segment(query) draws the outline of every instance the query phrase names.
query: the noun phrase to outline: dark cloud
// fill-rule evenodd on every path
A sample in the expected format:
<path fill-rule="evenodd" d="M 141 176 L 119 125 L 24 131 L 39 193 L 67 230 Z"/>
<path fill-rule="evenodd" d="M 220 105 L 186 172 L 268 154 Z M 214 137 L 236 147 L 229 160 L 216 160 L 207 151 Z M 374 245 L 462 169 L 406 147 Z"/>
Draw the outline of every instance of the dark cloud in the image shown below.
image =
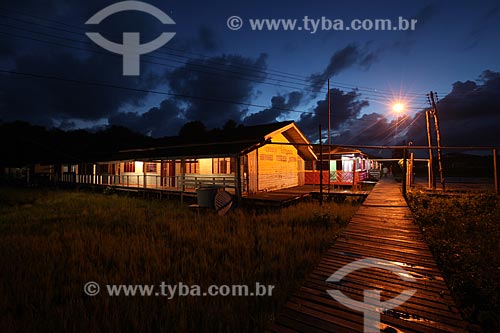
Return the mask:
<path fill-rule="evenodd" d="M 376 113 L 372 113 L 370 114 L 365 114 L 359 118 L 352 120 L 349 124 L 349 126 L 344 129 L 332 138 L 332 143 L 339 144 L 360 144 L 364 145 L 381 144 L 387 144 L 393 140 L 395 133 L 394 123 L 389 122 L 383 115 Z"/>
<path fill-rule="evenodd" d="M 45 126 L 63 126 L 67 128 L 83 122 L 88 124 L 105 122 L 125 124 L 143 133 L 163 134 L 179 130 L 172 128 L 172 122 L 181 126 L 180 119 L 189 121 L 189 116 L 195 117 L 198 104 L 185 100 L 166 101 L 157 108 L 153 108 L 144 114 L 130 113 L 117 113 L 122 106 L 140 106 L 148 94 L 146 90 L 154 90 L 160 85 L 169 83 L 165 74 L 167 67 L 150 63 L 147 55 L 141 56 L 141 77 L 127 77 L 122 75 L 122 57 L 99 48 L 84 35 L 85 31 L 97 31 L 110 40 L 121 43 L 122 31 L 140 31 L 142 43 L 154 39 L 165 30 L 165 26 L 147 14 L 134 11 L 124 12 L 107 18 L 98 26 L 84 26 L 84 22 L 98 11 L 116 1 L 86 0 L 70 0 L 63 3 L 52 0 L 30 1 L 20 0 L 7 7 L 17 8 L 8 14 L 6 22 L 14 26 L 22 26 L 30 30 L 82 41 L 80 43 L 32 34 L 28 36 L 43 40 L 54 41 L 67 47 L 9 36 L 0 46 L 0 59 L 3 67 L 13 71 L 73 79 L 88 82 L 96 82 L 145 90 L 143 93 L 91 85 L 85 85 L 69 82 L 1 74 L 0 89 L 6 93 L 0 95 L 0 118 L 6 121 L 21 120 Z M 213 52 L 220 48 L 214 33 L 208 26 L 199 26 L 194 37 L 175 38 L 165 48 L 181 44 L 184 51 L 194 50 Z M 189 90 L 188 81 L 182 74 L 186 74 L 191 67 L 201 70 L 193 62 L 174 72 L 168 77 L 184 84 L 177 92 L 183 89 L 185 94 L 192 95 L 197 93 Z M 24 23 L 15 19 L 61 28 L 56 22 L 77 22 L 62 28 L 77 32 L 72 34 L 60 30 L 48 29 L 39 25 Z M 172 116 L 173 110 L 184 110 L 176 104 L 189 107 L 187 118 L 181 113 Z M 237 84 L 235 89 L 227 92 L 226 99 L 232 99 L 231 93 L 239 90 Z M 202 79 L 197 79 L 192 84 L 209 85 Z M 48 22 L 36 19 L 31 14 L 52 20 Z M 198 87 L 202 96 L 208 96 L 203 88 Z M 165 10 L 163 3 L 151 3 Z M 95 50 L 100 53 L 85 52 L 81 49 Z M 225 62 L 238 61 L 226 56 Z M 249 93 L 246 87 L 241 89 L 243 95 Z M 214 98 L 220 97 L 225 93 L 214 93 Z M 236 99 L 241 100 L 247 97 L 239 95 Z M 227 82 L 221 89 L 230 87 Z M 219 103 L 221 109 L 228 105 Z M 144 124 L 143 130 L 136 124 Z M 20 33 L 12 28 L 10 32 Z M 232 115 L 237 114 L 231 109 Z"/>
<path fill-rule="evenodd" d="M 452 91 L 446 96 L 440 100 L 437 106 L 443 145 L 484 146 L 496 146 L 500 144 L 500 73 L 487 70 L 481 74 L 476 82 L 471 81 L 459 82 L 454 82 Z M 421 126 L 420 130 L 417 128 L 411 128 L 409 135 L 419 139 L 420 143 L 425 143 L 425 127 Z"/>
<path fill-rule="evenodd" d="M 176 134 L 183 124 L 187 122 L 185 118 L 182 115 L 182 110 L 180 110 L 175 102 L 171 100 L 164 100 L 159 107 L 155 107 L 142 114 L 140 114 L 133 112 L 123 112 L 115 114 L 109 118 L 109 125 L 120 125 L 131 129 L 139 133 L 145 134 L 154 137 L 161 137 Z"/>
<path fill-rule="evenodd" d="M 197 40 L 199 43 L 202 49 L 211 52 L 213 52 L 217 50 L 219 46 L 216 36 L 213 30 L 206 26 L 201 26 L 198 31 L 198 36 Z"/>
<path fill-rule="evenodd" d="M 454 82 L 452 91 L 440 100 L 437 105 L 441 136 L 442 146 L 500 146 L 500 73 L 487 70 L 482 73 L 477 81 Z M 421 110 L 414 115 L 399 119 L 397 126 L 398 134 L 396 138 L 396 122 L 387 120 L 383 115 L 375 113 L 369 114 L 353 120 L 332 138 L 332 142 L 342 144 L 383 145 L 412 141 L 414 145 L 427 145 L 427 131 L 425 121 L 425 110 Z M 435 145 L 435 126 L 432 120 L 431 125 L 433 140 Z"/>
<path fill-rule="evenodd" d="M 220 43 L 214 31 L 209 27 L 205 25 L 201 25 L 198 29 L 196 35 L 192 38 L 183 38 L 185 39 L 177 38 L 173 39 L 167 46 L 168 49 L 180 50 L 188 52 L 207 52 L 212 53 L 220 49 Z"/>
<path fill-rule="evenodd" d="M 186 98 L 180 97 L 175 100 L 185 106 L 184 118 L 188 121 L 198 120 L 202 122 L 209 128 L 219 127 L 229 120 L 240 121 L 244 114 L 242 105 L 236 104 L 251 102 L 254 92 L 254 87 L 265 79 L 265 75 L 258 71 L 265 71 L 267 55 L 261 54 L 256 60 L 237 55 L 226 55 L 209 58 L 188 61 L 185 65 L 174 70 L 167 75 L 170 91 L 179 95 L 190 95 L 202 98 Z M 222 101 L 230 101 L 236 103 L 228 103 Z"/>
<path fill-rule="evenodd" d="M 452 91 L 440 100 L 437 104 L 441 135 L 443 146 L 500 146 L 500 73 L 487 70 L 482 73 L 477 81 L 454 82 Z M 414 145 L 427 145 L 427 133 L 425 121 L 425 109 L 411 116 L 401 117 L 396 124 L 395 120 L 390 121 L 383 115 L 377 113 L 365 114 L 360 117 L 350 116 L 348 112 L 344 114 L 346 121 L 339 123 L 339 129 L 332 138 L 332 143 L 343 144 L 378 145 L 397 144 L 412 141 Z M 432 134 L 435 145 L 435 129 L 434 122 L 432 122 Z M 311 122 L 310 126 L 314 125 L 317 133 L 317 116 L 315 120 Z M 335 107 L 332 107 L 332 118 L 335 119 Z M 323 111 L 322 122 L 325 128 L 325 116 Z M 336 128 L 334 120 L 332 128 Z M 307 119 L 312 117 L 302 117 Z"/>
<path fill-rule="evenodd" d="M 120 42 L 123 31 L 141 31 L 141 39 L 148 40 L 155 38 L 163 27 L 145 14 L 131 12 L 110 16 L 97 27 L 87 27 L 82 24 L 99 10 L 115 1 L 87 1 L 72 0 L 65 2 L 43 1 L 16 1 L 5 20 L 8 24 L 17 27 L 21 26 L 32 31 L 58 36 L 66 39 L 56 38 L 5 28 L 9 32 L 28 36 L 37 40 L 28 40 L 7 35 L 7 43 L 3 43 L 1 52 L 8 59 L 3 59 L 2 67 L 17 72 L 38 74 L 45 76 L 58 77 L 88 82 L 99 82 L 113 85 L 137 88 L 146 90 L 153 89 L 162 83 L 164 67 L 142 62 L 140 77 L 126 77 L 122 75 L 122 57 L 101 49 L 88 40 L 84 33 L 87 28 L 91 31 L 97 30 L 111 40 Z M 0 105 L 0 117 L 7 121 L 22 120 L 46 126 L 82 121 L 91 122 L 104 121 L 124 105 L 136 105 L 147 96 L 147 92 L 133 92 L 90 84 L 83 84 L 30 77 L 4 74 L 0 83 L 0 89 L 7 92 L 2 98 Z M 78 23 L 65 26 L 63 31 L 57 21 Z M 33 15 L 50 19 L 50 21 L 37 20 Z M 48 29 L 42 25 L 53 25 L 56 29 Z M 43 41 L 56 42 L 57 46 Z M 94 50 L 100 53 L 83 51 Z"/>
<path fill-rule="evenodd" d="M 331 78 L 338 74 L 344 70 L 355 65 L 360 65 L 364 67 L 368 67 L 377 60 L 377 54 L 373 52 L 368 51 L 366 47 L 362 48 L 355 44 L 350 44 L 334 53 L 330 59 L 329 63 L 323 71 L 324 72 L 312 74 L 309 79 L 311 88 L 312 90 L 317 92 L 322 89 L 322 88 L 329 78 Z"/>
<path fill-rule="evenodd" d="M 349 125 L 350 122 L 355 120 L 360 114 L 363 108 L 369 105 L 368 101 L 361 99 L 361 95 L 355 90 L 346 93 L 341 90 L 335 88 L 330 90 L 331 98 L 331 126 L 332 130 L 338 130 Z M 328 125 L 328 96 L 326 93 L 324 99 L 317 102 L 312 114 L 303 113 L 298 121 L 298 125 L 305 134 L 312 138 L 318 139 L 318 126 L 321 122 L 323 128 L 326 129 Z"/>
<path fill-rule="evenodd" d="M 226 55 L 189 61 L 184 65 L 166 74 L 166 79 L 171 93 L 175 95 L 163 101 L 159 107 L 155 107 L 142 114 L 134 112 L 122 112 L 114 114 L 109 117 L 109 124 L 125 126 L 138 132 L 156 137 L 176 135 L 183 124 L 193 121 L 201 121 L 208 128 L 220 128 L 229 120 L 241 123 L 247 111 L 244 105 L 236 104 L 250 102 L 255 94 L 254 87 L 266 77 L 256 75 L 254 69 L 242 69 L 242 66 L 248 66 L 259 69 L 265 69 L 266 55 L 262 54 L 258 59 L 245 58 L 237 55 Z M 297 93 L 290 93 L 283 105 L 288 106 L 282 108 L 291 108 L 299 104 L 301 95 Z M 280 98 L 274 100 L 275 106 L 281 105 Z M 271 112 L 266 112 L 266 117 Z M 201 97 L 193 98 L 188 96 Z M 237 102 L 230 103 L 224 101 Z"/>
<path fill-rule="evenodd" d="M 500 73 L 486 69 L 476 81 L 454 82 L 451 93 L 441 98 L 437 105 L 442 141 L 442 146 L 500 146 Z M 355 90 L 347 94 L 337 90 L 332 95 L 332 143 L 338 144 L 381 145 L 400 144 L 411 141 L 416 145 L 427 145 L 427 133 L 425 119 L 425 110 L 418 111 L 413 115 L 403 116 L 395 120 L 388 120 L 385 115 L 376 113 L 360 114 L 362 108 L 368 105 Z M 326 98 L 318 102 L 313 115 L 303 114 L 300 119 L 298 125 L 313 140 L 317 138 L 318 124 L 322 122 L 323 130 L 327 125 L 327 104 Z M 435 127 L 432 121 L 432 134 L 435 145 Z"/>
<path fill-rule="evenodd" d="M 0 82 L 1 89 L 7 92 L 3 98 L 0 117 L 7 121 L 14 120 L 23 120 L 47 126 L 52 126 L 54 120 L 63 120 L 76 119 L 88 121 L 96 121 L 110 116 L 123 105 L 135 103 L 146 96 L 147 92 L 134 92 L 117 89 L 61 81 L 11 75 L 5 75 Z M 74 79 L 89 82 L 104 82 L 124 86 L 139 87 L 143 89 L 154 88 L 161 78 L 145 74 L 143 80 L 135 77 L 122 77 L 120 58 L 92 55 L 87 58 L 80 58 L 70 53 L 60 52 L 56 50 L 49 50 L 44 54 L 40 53 L 32 56 L 23 56 L 16 59 L 14 71 L 25 73 L 33 73 L 50 76 Z"/>
<path fill-rule="evenodd" d="M 296 108 L 300 103 L 302 99 L 303 95 L 301 92 L 295 91 L 285 95 L 281 95 L 273 96 L 271 100 L 272 105 L 271 107 L 256 113 L 250 115 L 245 118 L 243 122 L 246 125 L 252 125 L 269 123 L 278 121 L 280 117 L 284 117 L 290 113 L 288 110 Z"/>

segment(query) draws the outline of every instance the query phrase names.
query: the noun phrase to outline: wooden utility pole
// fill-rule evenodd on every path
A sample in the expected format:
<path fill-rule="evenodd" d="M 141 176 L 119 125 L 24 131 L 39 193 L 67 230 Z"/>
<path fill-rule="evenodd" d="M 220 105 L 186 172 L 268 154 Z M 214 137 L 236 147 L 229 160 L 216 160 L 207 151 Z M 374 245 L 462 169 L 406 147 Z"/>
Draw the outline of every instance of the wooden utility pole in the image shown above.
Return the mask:
<path fill-rule="evenodd" d="M 408 176 L 407 174 L 408 179 L 407 181 L 407 185 L 411 190 L 411 188 L 413 185 L 414 181 L 413 177 L 414 167 L 414 154 L 412 151 L 410 154 L 410 158 L 408 170 Z"/>
<path fill-rule="evenodd" d="M 331 105 L 330 86 L 330 79 L 328 79 L 328 93 L 327 97 L 328 107 L 328 145 L 332 144 L 331 143 L 331 132 L 330 134 L 331 128 Z"/>
<path fill-rule="evenodd" d="M 331 117 L 331 104 L 330 83 L 330 79 L 328 79 L 328 93 L 327 97 L 328 103 L 328 153 L 329 151 L 328 160 L 328 193 L 330 193 L 330 187 L 331 167 Z"/>
<path fill-rule="evenodd" d="M 320 194 L 319 203 L 321 207 L 323 200 L 323 163 L 322 165 L 323 159 L 323 154 L 322 135 L 322 131 L 321 124 L 319 124 L 319 138 L 320 158 L 320 162 L 319 160 L 320 166 L 320 176 L 319 174 L 320 180 Z"/>
<path fill-rule="evenodd" d="M 402 181 L 402 193 L 405 198 L 406 198 L 407 186 L 407 150 L 406 146 L 403 150 L 403 164 L 402 168 L 403 174 L 401 179 Z"/>
<path fill-rule="evenodd" d="M 432 144 L 431 129 L 430 110 L 426 110 L 426 119 L 427 135 L 429 150 L 428 181 L 428 187 L 433 189 L 431 190 L 435 190 L 436 185 L 435 180 L 433 168 L 433 157 Z"/>
<path fill-rule="evenodd" d="M 497 161 L 497 153 L 498 155 L 497 149 L 493 149 L 493 158 L 494 176 L 494 184 L 495 192 L 497 195 L 500 194 L 499 174 L 499 173 Z"/>
<path fill-rule="evenodd" d="M 235 158 L 236 169 L 235 176 L 235 187 L 236 201 L 238 204 L 241 203 L 242 192 L 241 171 L 241 158 L 243 158 L 239 155 L 238 154 Z"/>
<path fill-rule="evenodd" d="M 436 131 L 437 148 L 438 162 L 440 176 L 440 180 L 443 192 L 444 190 L 445 192 L 445 183 L 444 179 L 442 162 L 441 149 L 441 139 L 439 127 L 439 122 L 437 113 L 437 109 L 434 97 L 434 94 L 431 90 L 430 94 L 429 94 L 433 110 L 433 114 Z"/>

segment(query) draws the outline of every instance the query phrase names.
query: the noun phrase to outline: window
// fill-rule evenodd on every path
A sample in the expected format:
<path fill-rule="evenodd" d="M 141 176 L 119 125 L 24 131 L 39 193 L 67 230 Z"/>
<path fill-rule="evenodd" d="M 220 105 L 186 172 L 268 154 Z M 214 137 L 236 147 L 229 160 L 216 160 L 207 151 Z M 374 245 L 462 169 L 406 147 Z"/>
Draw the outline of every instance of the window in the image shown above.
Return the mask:
<path fill-rule="evenodd" d="M 212 173 L 215 174 L 228 174 L 232 172 L 235 167 L 231 162 L 229 158 L 213 158 L 212 161 Z"/>
<path fill-rule="evenodd" d="M 157 171 L 157 164 L 155 163 L 146 163 L 145 166 L 145 172 L 148 173 L 156 173 Z"/>
<path fill-rule="evenodd" d="M 185 173 L 188 174 L 196 174 L 198 171 L 198 162 L 192 161 L 185 163 Z"/>
<path fill-rule="evenodd" d="M 124 172 L 126 173 L 130 172 L 131 173 L 135 172 L 135 162 L 125 162 L 124 165 Z"/>

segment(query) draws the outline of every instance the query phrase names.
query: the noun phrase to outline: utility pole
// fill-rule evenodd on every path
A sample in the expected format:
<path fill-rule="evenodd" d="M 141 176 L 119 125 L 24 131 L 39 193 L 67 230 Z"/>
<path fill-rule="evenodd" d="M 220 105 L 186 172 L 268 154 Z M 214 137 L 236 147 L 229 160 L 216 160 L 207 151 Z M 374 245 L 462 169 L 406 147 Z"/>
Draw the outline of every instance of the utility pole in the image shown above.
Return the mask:
<path fill-rule="evenodd" d="M 328 79 L 328 93 L 327 97 L 328 105 L 328 145 L 332 144 L 331 143 L 331 138 L 330 134 L 331 128 L 331 105 L 330 86 L 330 79 Z"/>
<path fill-rule="evenodd" d="M 330 193 L 330 188 L 331 168 L 331 104 L 330 83 L 330 79 L 328 79 L 328 93 L 327 97 L 328 103 L 328 153 L 329 151 L 328 160 L 328 193 Z"/>
<path fill-rule="evenodd" d="M 445 183 L 443 173 L 442 159 L 441 152 L 441 139 L 439 127 L 439 122 L 437 113 L 437 109 L 434 97 L 434 93 L 431 91 L 429 94 L 433 110 L 433 114 L 436 131 L 437 147 L 438 159 L 438 163 L 440 176 L 440 180 L 442 187 L 443 191 L 445 191 Z"/>
<path fill-rule="evenodd" d="M 407 150 L 408 150 L 406 146 L 403 150 L 403 163 L 402 170 L 403 172 L 401 180 L 402 180 L 402 193 L 405 199 L 406 199 L 407 191 Z"/>
<path fill-rule="evenodd" d="M 495 194 L 499 195 L 500 193 L 499 173 L 498 167 L 497 158 L 498 153 L 496 148 L 494 149 L 493 150 L 493 158 L 494 176 L 494 182 Z"/>
<path fill-rule="evenodd" d="M 435 190 L 436 185 L 435 180 L 433 168 L 433 159 L 432 144 L 431 129 L 430 110 L 426 110 L 425 112 L 426 116 L 426 121 L 427 135 L 429 150 L 428 181 L 428 187 L 433 189 L 431 190 Z"/>
<path fill-rule="evenodd" d="M 322 134 L 322 132 L 321 123 L 320 125 L 319 123 L 319 139 L 320 159 L 320 176 L 319 174 L 320 180 L 320 192 L 319 205 L 321 206 L 323 202 L 323 156 Z"/>

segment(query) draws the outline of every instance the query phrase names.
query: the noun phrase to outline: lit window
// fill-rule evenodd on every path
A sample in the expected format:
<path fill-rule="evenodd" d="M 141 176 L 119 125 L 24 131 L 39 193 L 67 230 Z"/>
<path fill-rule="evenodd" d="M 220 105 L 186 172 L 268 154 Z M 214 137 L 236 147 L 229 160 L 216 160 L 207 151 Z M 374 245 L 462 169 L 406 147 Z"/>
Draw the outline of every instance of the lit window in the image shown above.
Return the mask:
<path fill-rule="evenodd" d="M 125 162 L 124 165 L 124 172 L 128 173 L 129 172 L 131 173 L 135 172 L 135 162 Z"/>
<path fill-rule="evenodd" d="M 155 163 L 146 163 L 145 166 L 145 172 L 150 173 L 156 173 L 157 171 L 157 164 Z"/>

